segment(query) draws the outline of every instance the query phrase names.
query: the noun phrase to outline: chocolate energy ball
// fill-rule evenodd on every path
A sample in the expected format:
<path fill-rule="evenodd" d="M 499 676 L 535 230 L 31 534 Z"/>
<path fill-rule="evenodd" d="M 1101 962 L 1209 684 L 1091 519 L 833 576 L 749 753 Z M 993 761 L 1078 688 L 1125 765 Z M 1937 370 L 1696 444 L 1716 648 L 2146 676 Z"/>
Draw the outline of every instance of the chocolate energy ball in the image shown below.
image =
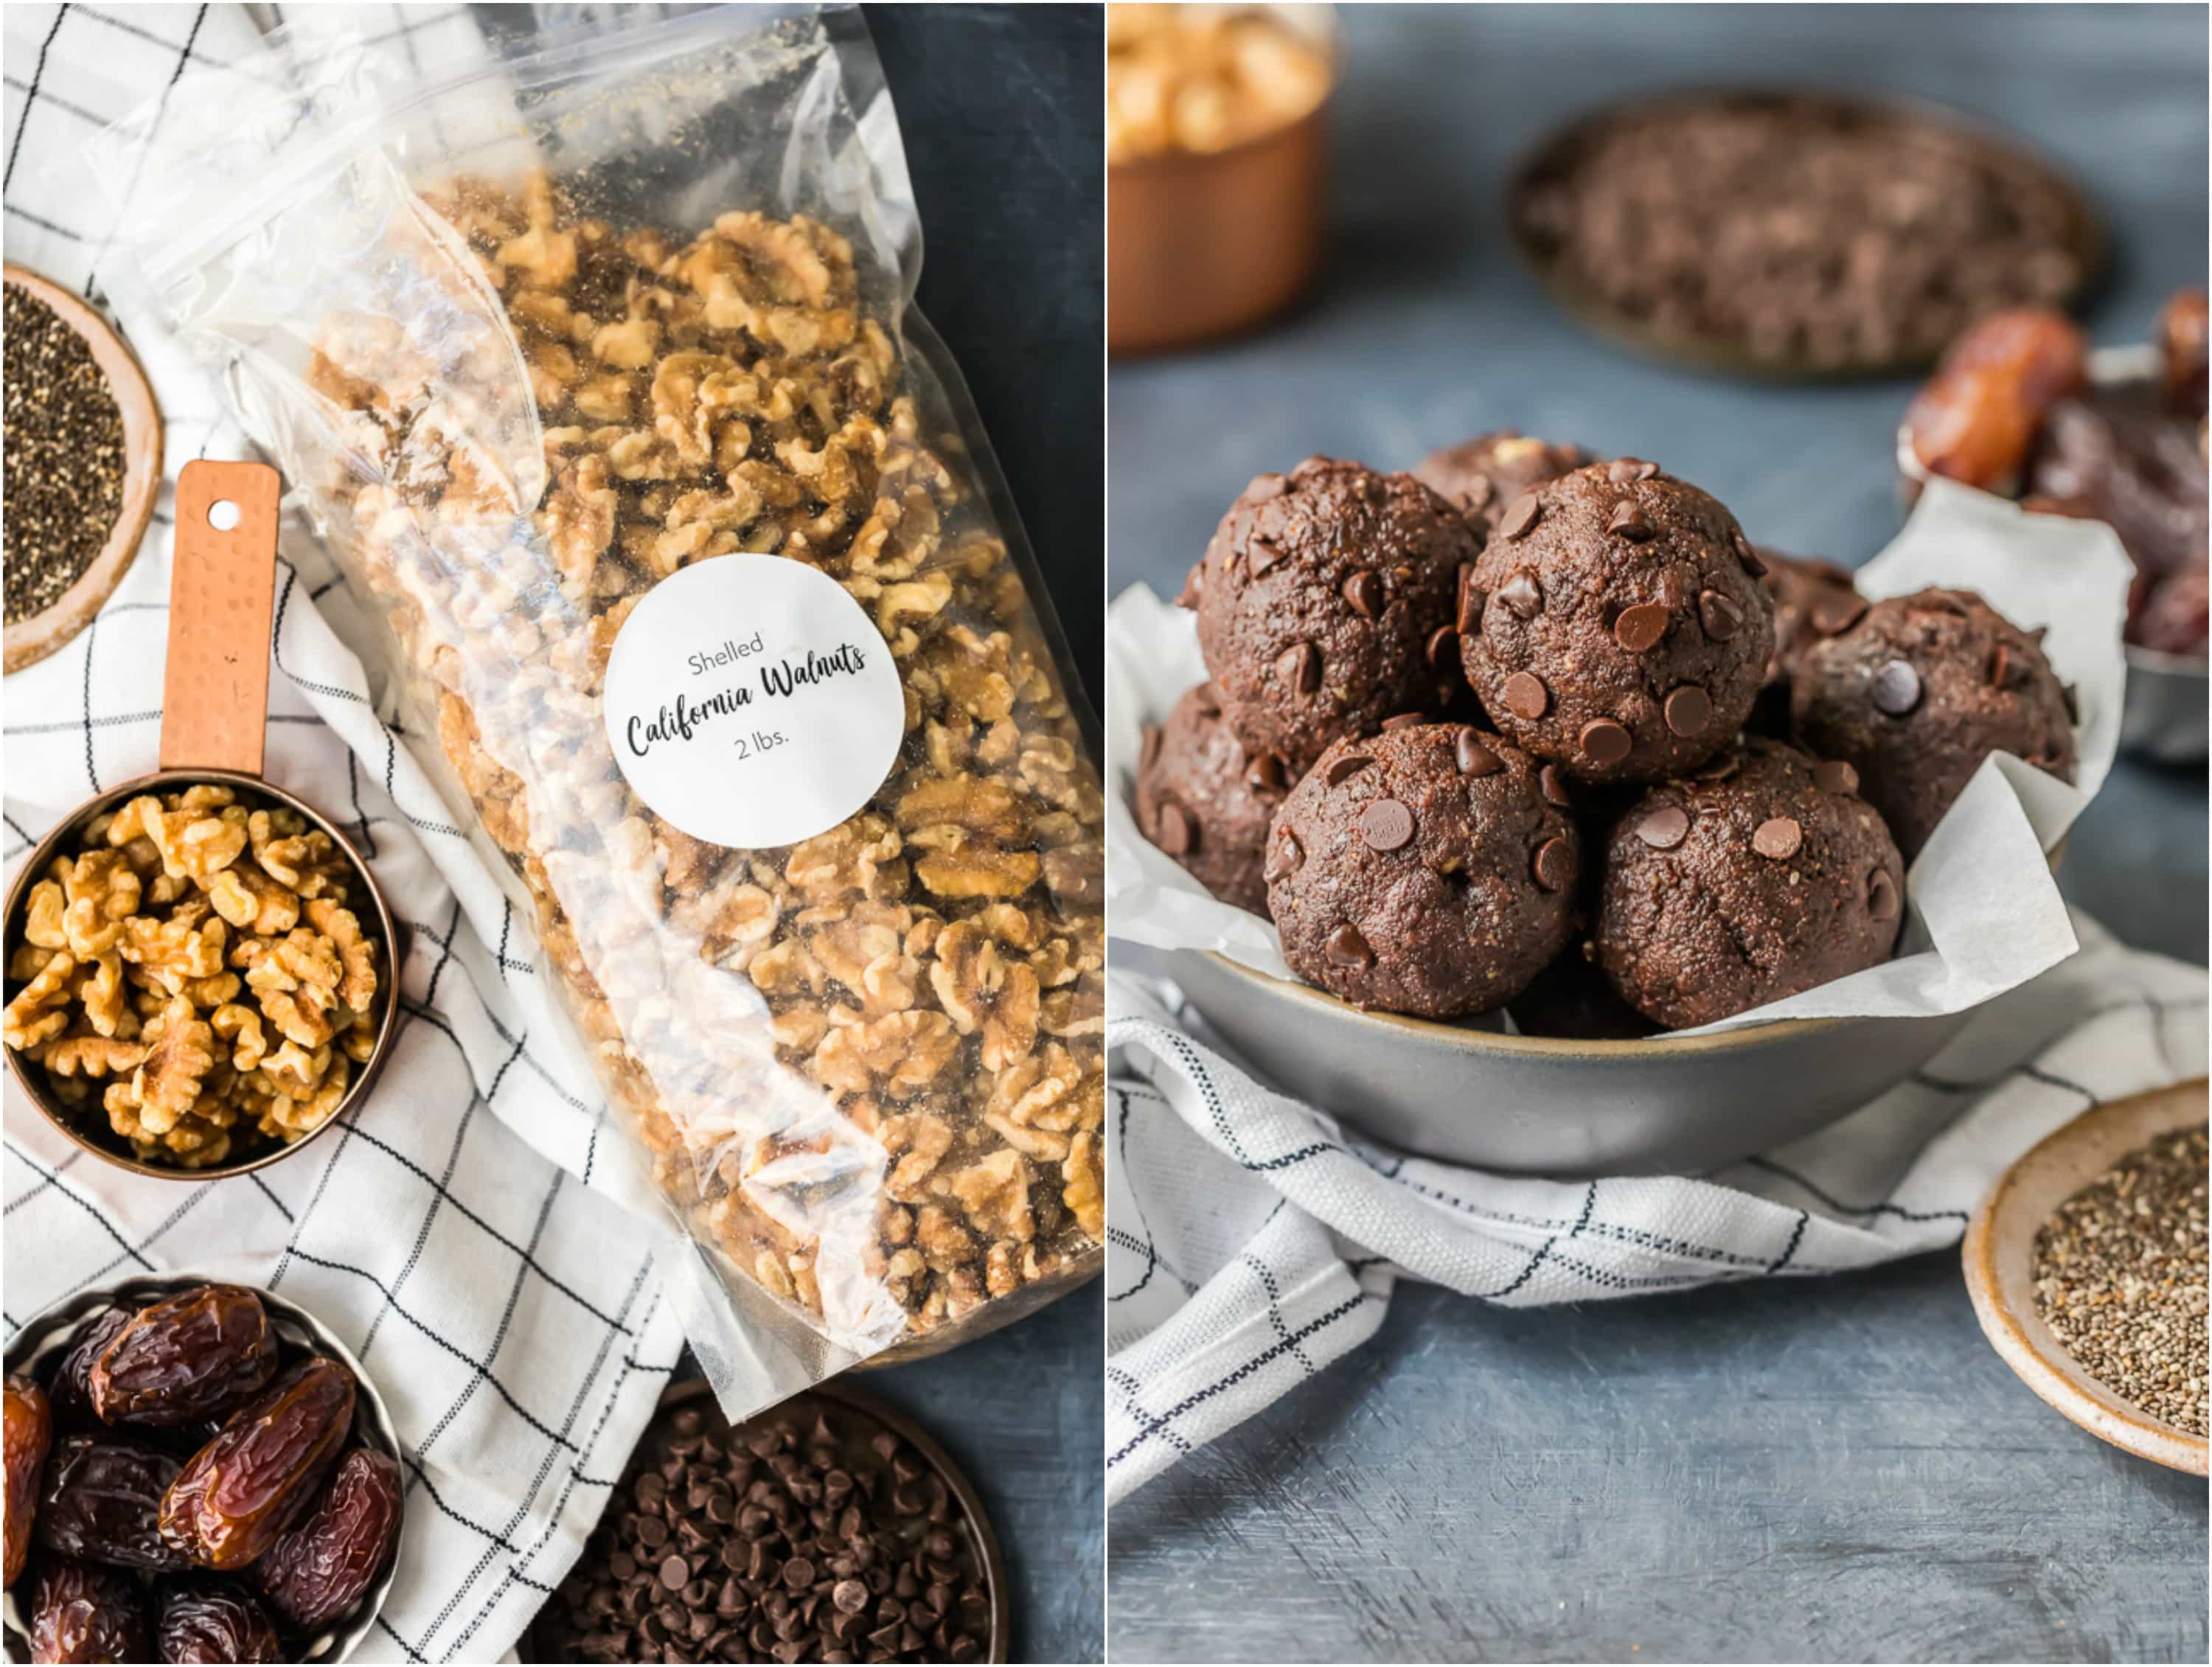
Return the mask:
<path fill-rule="evenodd" d="M 1595 939 L 1599 961 L 1621 997 L 1643 1014 L 1670 1030 L 1709 1024 L 1881 963 L 1891 952 L 1903 915 L 1904 861 L 1881 816 L 1857 794 L 1857 773 L 1843 761 L 1821 761 L 1782 742 L 1749 736 L 1690 776 L 1655 786 L 1613 826 L 1607 844 Z"/>
<path fill-rule="evenodd" d="M 1850 628 L 1811 647 L 1802 660 L 1792 693 L 1793 731 L 1799 744 L 1823 757 L 1847 761 L 1857 770 L 1865 798 L 1881 812 L 1907 861 L 1916 855 L 1984 758 L 1995 751 L 2008 751 L 2063 781 L 2073 781 L 2076 757 L 2072 697 L 2051 669 L 2035 634 L 2017 628 L 1972 592 L 1930 589 L 1873 603 Z"/>
<path fill-rule="evenodd" d="M 1541 765 L 1522 751 L 1467 725 L 1419 724 L 1334 744 L 1292 791 L 1275 818 L 1267 850 L 1269 900 L 1287 963 L 1303 976 L 1359 1007 L 1442 1019 L 1485 1011 L 1516 995 L 1565 944 L 1579 870 L 1579 837 L 1567 812 L 1547 794 Z"/>
<path fill-rule="evenodd" d="M 1753 709 L 1773 649 L 1773 604 L 1757 580 L 1765 569 L 1732 515 L 1711 496 L 1641 460 L 1628 459 L 1580 469 L 1522 493 L 1504 508 L 1461 601 L 1457 622 L 1466 674 L 1504 736 L 1584 782 L 1639 782 L 1660 779 L 1702 763 L 1730 740 Z"/>
<path fill-rule="evenodd" d="M 1163 725 L 1146 727 L 1134 788 L 1134 809 L 1141 831 L 1221 900 L 1263 916 L 1268 908 L 1262 867 L 1270 821 L 1291 786 L 1278 759 L 1268 754 L 1249 757 L 1222 720 L 1218 693 L 1208 682 L 1185 691 Z"/>
<path fill-rule="evenodd" d="M 1486 433 L 1430 454 L 1413 473 L 1460 509 L 1479 537 L 1487 539 L 1504 507 L 1528 488 L 1601 459 L 1583 447 L 1528 437 L 1510 429 Z"/>
<path fill-rule="evenodd" d="M 1460 571 L 1474 561 L 1479 544 L 1456 510 L 1408 474 L 1383 475 L 1358 464 L 1312 457 L 1288 474 L 1259 476 L 1225 514 L 1184 596 L 1195 608 L 1200 643 L 1230 726 L 1251 755 L 1273 754 L 1295 779 L 1338 738 L 1370 733 L 1395 715 L 1441 711 L 1458 680 L 1452 628 Z"/>
<path fill-rule="evenodd" d="M 1856 592 L 1850 570 L 1824 560 L 1789 557 L 1762 547 L 1756 553 L 1766 569 L 1760 581 L 1774 603 L 1774 647 L 1753 722 L 1755 727 L 1786 739 L 1789 731 L 1789 688 L 1797 664 L 1808 646 L 1848 628 L 1865 610 L 1868 601 Z"/>

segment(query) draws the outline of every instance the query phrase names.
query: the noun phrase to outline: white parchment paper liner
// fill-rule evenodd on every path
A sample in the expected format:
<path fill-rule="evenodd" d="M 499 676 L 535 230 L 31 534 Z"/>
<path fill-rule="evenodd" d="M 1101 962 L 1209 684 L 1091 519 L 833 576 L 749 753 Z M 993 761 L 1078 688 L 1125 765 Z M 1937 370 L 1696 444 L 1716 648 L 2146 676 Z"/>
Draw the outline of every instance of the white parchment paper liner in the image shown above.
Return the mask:
<path fill-rule="evenodd" d="M 2006 753 L 1985 760 L 1908 872 L 1910 916 L 1899 953 L 1887 963 L 1700 1029 L 1717 1032 L 1796 1017 L 1939 1015 L 1965 1010 L 2021 984 L 2072 954 L 2078 946 L 2047 858 L 2107 776 L 2118 740 L 2125 667 L 2120 637 L 2131 566 L 2115 534 L 2102 523 L 2024 513 L 2012 502 L 1935 479 L 1895 540 L 1855 576 L 1860 591 L 1875 599 L 1937 586 L 1976 591 L 2017 625 L 2048 628 L 2044 648 L 2059 677 L 2077 686 L 2077 782 L 2069 786 Z M 1212 950 L 1258 971 L 1291 978 L 1270 922 L 1215 899 L 1139 831 L 1129 802 L 1144 725 L 1163 721 L 1182 692 L 1205 677 L 1191 616 L 1139 585 L 1115 599 L 1109 616 L 1108 916 L 1114 936 L 1159 949 Z M 1502 1014 L 1470 1022 L 1498 1028 Z"/>

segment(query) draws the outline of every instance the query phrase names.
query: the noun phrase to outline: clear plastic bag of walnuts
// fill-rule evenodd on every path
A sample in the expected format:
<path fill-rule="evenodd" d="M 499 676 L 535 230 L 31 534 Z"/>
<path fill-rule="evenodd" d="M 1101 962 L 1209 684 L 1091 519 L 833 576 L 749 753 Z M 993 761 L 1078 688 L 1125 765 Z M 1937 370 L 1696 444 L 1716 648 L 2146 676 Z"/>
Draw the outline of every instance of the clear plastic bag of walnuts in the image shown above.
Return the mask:
<path fill-rule="evenodd" d="M 934 1351 L 1028 1311 L 1096 1272 L 1103 1230 L 1103 806 L 1090 718 L 958 374 L 910 306 L 921 242 L 888 94 L 856 10 L 745 7 L 534 40 L 526 53 L 419 67 L 398 41 L 276 41 L 277 76 L 239 65 L 234 93 L 116 137 L 107 173 L 135 184 L 119 283 L 217 374 L 374 612 L 417 748 L 544 948 L 537 962 L 670 1207 L 716 1277 L 678 1298 L 688 1330 L 734 1416 L 864 1357 Z"/>

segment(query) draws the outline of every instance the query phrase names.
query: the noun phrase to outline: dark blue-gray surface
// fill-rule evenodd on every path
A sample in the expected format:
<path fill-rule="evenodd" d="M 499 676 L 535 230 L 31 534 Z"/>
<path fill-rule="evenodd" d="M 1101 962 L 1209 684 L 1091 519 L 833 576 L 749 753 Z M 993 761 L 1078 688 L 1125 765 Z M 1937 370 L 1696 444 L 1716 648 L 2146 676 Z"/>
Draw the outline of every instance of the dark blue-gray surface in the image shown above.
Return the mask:
<path fill-rule="evenodd" d="M 2042 1407 L 1980 1342 L 1952 1256 L 1814 1287 L 1741 1287 L 1628 1305 L 1513 1314 L 1404 1287 L 1376 1342 L 1123 1506 L 1110 1534 L 1112 1648 L 1118 1659 L 2205 1659 L 2206 1488 L 2113 1453 Z M 1714 380 L 1623 355 L 1583 335 L 1547 306 L 1505 245 L 1496 186 L 1513 161 L 1553 126 L 1618 94 L 1747 79 L 1892 91 L 1941 100 L 2021 134 L 2075 175 L 2106 214 L 2118 261 L 2088 320 L 2099 342 L 2139 340 L 2171 288 L 2206 278 L 2207 14 L 2201 7 L 1701 7 L 1346 9 L 1331 260 L 1312 299 L 1271 332 L 1195 356 L 1114 366 L 1109 409 L 1111 581 L 1171 591 L 1244 480 L 1318 450 L 1403 468 L 1432 447 L 1503 424 L 1654 458 L 1719 495 L 1762 542 L 1859 563 L 1896 529 L 1891 439 L 1910 381 L 1813 390 Z M 2205 959 L 2207 819 L 2203 776 L 2122 766 L 2078 828 L 2063 878 L 2068 892 L 2130 941 Z"/>

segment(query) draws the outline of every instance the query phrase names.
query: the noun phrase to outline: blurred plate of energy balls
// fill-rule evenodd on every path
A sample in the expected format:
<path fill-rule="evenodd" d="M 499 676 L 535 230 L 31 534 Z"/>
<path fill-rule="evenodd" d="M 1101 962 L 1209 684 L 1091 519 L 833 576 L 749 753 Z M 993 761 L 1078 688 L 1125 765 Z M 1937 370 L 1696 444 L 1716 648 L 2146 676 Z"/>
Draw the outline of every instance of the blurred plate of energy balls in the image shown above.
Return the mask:
<path fill-rule="evenodd" d="M 2112 526 L 2136 569 L 2126 626 L 2129 678 L 2120 744 L 2130 751 L 2176 765 L 2201 763 L 2207 755 L 2208 536 L 2207 296 L 2203 289 L 2182 289 L 2162 307 L 2152 344 L 2093 352 L 2079 328 L 2062 313 L 2043 307 L 2014 308 L 1985 318 L 1957 340 L 1908 409 L 1898 437 L 1899 465 L 1911 492 L 1932 474 L 2016 500 L 2034 512 L 2097 520 Z"/>
<path fill-rule="evenodd" d="M 2002 752 L 2070 784 L 2081 759 L 2076 701 L 2042 643 L 1972 591 L 1941 588 L 1870 599 L 1844 569 L 1758 549 L 1719 501 L 1651 462 L 1500 432 L 1434 453 L 1408 474 L 1318 457 L 1253 481 L 1229 509 L 1182 591 L 1208 676 L 1144 733 L 1129 800 L 1138 831 L 1221 900 L 1272 920 L 1292 983 L 1212 953 L 1177 952 L 1172 972 L 1217 1031 L 1276 1080 L 1414 1150 L 1493 1167 L 1556 1173 L 1680 1168 L 1729 1160 L 1807 1132 L 1894 1085 L 1955 1034 L 1965 1013 L 1851 1013 L 1704 1029 L 1887 962 L 1912 932 L 1905 873 L 1986 757 Z"/>
<path fill-rule="evenodd" d="M 1603 107 L 1545 141 L 1516 172 L 1507 191 L 1507 219 L 1516 249 L 1558 305 L 1595 331 L 1636 349 L 1719 372 L 1781 378 L 1838 378 L 1887 374 L 1927 366 L 1971 320 L 2003 307 L 2077 305 L 2103 266 L 2104 235 L 2081 192 L 2027 149 L 1941 106 L 1793 90 L 1742 89 L 1683 93 Z"/>

